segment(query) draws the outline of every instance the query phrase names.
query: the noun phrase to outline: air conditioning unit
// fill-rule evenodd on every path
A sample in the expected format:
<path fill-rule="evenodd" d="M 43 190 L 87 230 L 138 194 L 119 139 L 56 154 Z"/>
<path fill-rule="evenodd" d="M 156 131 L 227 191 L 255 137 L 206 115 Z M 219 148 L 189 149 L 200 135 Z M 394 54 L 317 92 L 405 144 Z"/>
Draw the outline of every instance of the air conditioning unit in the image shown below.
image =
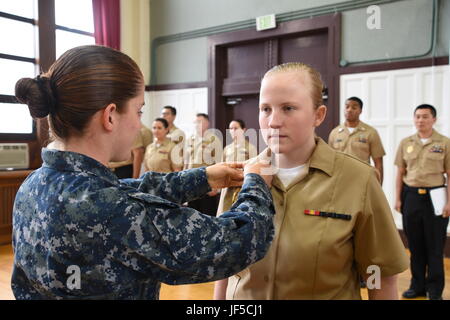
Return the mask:
<path fill-rule="evenodd" d="M 11 169 L 29 169 L 29 159 L 28 144 L 24 143 L 0 143 L 0 170 Z"/>

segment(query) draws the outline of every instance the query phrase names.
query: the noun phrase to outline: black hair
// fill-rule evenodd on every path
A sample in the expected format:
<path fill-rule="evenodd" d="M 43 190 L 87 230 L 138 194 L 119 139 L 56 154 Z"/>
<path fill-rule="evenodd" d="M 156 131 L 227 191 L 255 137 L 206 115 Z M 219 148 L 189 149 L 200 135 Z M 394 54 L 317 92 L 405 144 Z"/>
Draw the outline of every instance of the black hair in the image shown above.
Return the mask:
<path fill-rule="evenodd" d="M 196 117 L 202 117 L 209 121 L 209 116 L 207 114 L 203 113 L 198 113 L 197 112 Z"/>
<path fill-rule="evenodd" d="M 246 127 L 245 122 L 243 120 L 239 119 L 234 119 L 230 121 L 230 123 L 234 121 L 234 122 L 238 122 L 241 128 L 241 129 L 245 129 Z"/>
<path fill-rule="evenodd" d="M 172 115 L 176 116 L 177 112 L 175 107 L 168 105 L 166 106 L 165 106 L 161 109 L 169 109 L 171 111 Z"/>
<path fill-rule="evenodd" d="M 163 118 L 157 118 L 153 121 L 158 121 L 162 123 L 165 129 L 166 127 L 166 130 L 169 126 L 169 124 L 167 120 Z"/>
<path fill-rule="evenodd" d="M 347 100 L 353 101 L 358 103 L 361 109 L 363 108 L 363 104 L 362 100 L 357 97 L 353 96 L 355 97 L 351 97 L 346 100 L 349 101 Z"/>
<path fill-rule="evenodd" d="M 417 106 L 414 111 L 414 115 L 418 109 L 429 109 L 434 119 L 435 117 L 436 119 L 437 113 L 437 112 L 435 108 L 431 105 L 427 104 L 422 104 L 418 106 Z"/>

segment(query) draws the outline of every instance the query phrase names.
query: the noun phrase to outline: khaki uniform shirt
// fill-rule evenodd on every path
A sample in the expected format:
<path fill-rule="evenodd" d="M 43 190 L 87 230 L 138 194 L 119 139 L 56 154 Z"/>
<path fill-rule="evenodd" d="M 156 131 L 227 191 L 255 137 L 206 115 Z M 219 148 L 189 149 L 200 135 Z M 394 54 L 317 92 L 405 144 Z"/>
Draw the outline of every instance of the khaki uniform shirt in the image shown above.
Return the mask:
<path fill-rule="evenodd" d="M 330 134 L 328 142 L 331 147 L 339 151 L 347 153 L 355 156 L 363 161 L 370 163 L 370 156 L 374 159 L 382 157 L 386 154 L 377 131 L 372 127 L 360 121 L 359 125 L 355 129 L 351 134 L 349 129 L 343 124 L 333 129 Z"/>
<path fill-rule="evenodd" d="M 224 148 L 223 157 L 223 161 L 228 162 L 241 162 L 246 161 L 257 156 L 257 151 L 255 146 L 246 140 L 244 144 L 239 144 L 235 142 L 228 145 Z"/>
<path fill-rule="evenodd" d="M 372 265 L 379 266 L 381 276 L 389 276 L 402 272 L 408 268 L 409 261 L 395 225 L 389 205 L 378 181 L 374 169 L 365 163 L 343 153 L 334 151 L 321 139 L 317 137 L 317 145 L 302 175 L 298 176 L 286 189 L 275 175 L 271 190 L 276 211 L 275 220 L 275 238 L 265 258 L 229 279 L 227 291 L 227 299 L 361 299 L 358 274 L 367 274 L 367 268 Z M 233 200 L 233 188 L 223 192 L 219 206 L 219 212 L 226 210 Z"/>
<path fill-rule="evenodd" d="M 169 131 L 169 133 L 165 136 L 168 138 L 173 142 L 176 144 L 180 143 L 184 143 L 183 142 L 185 138 L 185 135 L 183 131 L 174 125 Z"/>
<path fill-rule="evenodd" d="M 424 145 L 417 133 L 402 140 L 398 148 L 395 160 L 395 165 L 406 169 L 406 173 L 403 178 L 403 182 L 407 185 L 413 187 L 434 187 L 444 185 L 445 181 L 444 173 L 450 171 L 450 139 L 433 130 L 433 134 Z"/>
<path fill-rule="evenodd" d="M 128 165 L 133 164 L 133 159 L 132 155 L 131 150 L 143 147 L 145 149 L 149 144 L 153 142 L 153 135 L 150 129 L 143 125 L 142 126 L 137 136 L 135 139 L 133 143 L 133 145 L 130 151 L 130 157 L 128 160 L 119 162 L 111 162 L 109 163 L 109 167 L 113 169 L 124 166 Z"/>
<path fill-rule="evenodd" d="M 195 135 L 188 139 L 185 150 L 185 158 L 184 169 L 188 169 L 202 167 L 211 165 L 221 161 L 223 152 L 222 141 L 215 135 L 211 131 L 206 131 L 204 136 L 202 137 Z"/>
<path fill-rule="evenodd" d="M 175 143 L 166 138 L 162 144 L 158 144 L 154 142 L 147 147 L 144 158 L 144 163 L 148 171 L 163 172 L 167 173 L 175 171 L 176 168 L 182 168 L 182 163 L 173 159 L 172 155 L 172 151 L 176 145 Z"/>

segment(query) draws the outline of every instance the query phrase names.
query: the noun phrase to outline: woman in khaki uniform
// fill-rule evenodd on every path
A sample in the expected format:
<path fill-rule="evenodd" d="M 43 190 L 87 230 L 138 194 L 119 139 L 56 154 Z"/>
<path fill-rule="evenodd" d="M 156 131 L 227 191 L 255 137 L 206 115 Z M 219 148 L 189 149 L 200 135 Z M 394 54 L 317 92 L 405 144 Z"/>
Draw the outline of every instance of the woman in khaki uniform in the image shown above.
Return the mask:
<path fill-rule="evenodd" d="M 182 165 L 181 157 L 177 157 L 173 151 L 176 145 L 176 144 L 166 137 L 168 130 L 168 121 L 162 118 L 156 118 L 152 125 L 152 131 L 155 141 L 146 148 L 144 159 L 144 167 L 146 171 L 151 171 L 168 173 L 169 172 L 181 171 Z"/>
<path fill-rule="evenodd" d="M 230 122 L 229 127 L 229 131 L 232 138 L 233 142 L 225 147 L 223 153 L 223 160 L 226 162 L 242 162 L 250 159 L 256 157 L 257 153 L 256 147 L 247 140 L 245 138 L 244 134 L 246 130 L 246 126 L 244 121 L 239 119 L 235 119 Z"/>
<path fill-rule="evenodd" d="M 361 299 L 359 273 L 366 279 L 370 299 L 398 299 L 396 275 L 407 269 L 408 259 L 393 220 L 392 214 L 373 167 L 346 154 L 335 151 L 320 138 L 315 136 L 315 128 L 321 124 L 327 112 L 322 100 L 322 82 L 317 71 L 302 63 L 289 63 L 275 67 L 267 72 L 262 81 L 260 94 L 259 119 L 264 138 L 272 153 L 272 163 L 278 171 L 274 177 L 271 190 L 276 211 L 275 220 L 275 238 L 265 258 L 229 279 L 216 283 L 215 299 L 242 299 Z M 218 212 L 223 212 L 233 201 L 236 188 L 223 191 Z M 259 156 L 265 156 L 266 151 Z"/>
<path fill-rule="evenodd" d="M 402 294 L 404 298 L 414 298 L 428 295 L 430 300 L 441 300 L 445 284 L 444 259 L 444 251 L 450 212 L 450 185 L 448 181 L 450 174 L 450 139 L 440 134 L 432 128 L 436 121 L 436 111 L 434 107 L 427 104 L 417 106 L 414 112 L 414 123 L 417 129 L 417 133 L 402 140 L 398 148 L 394 164 L 398 167 L 396 183 L 396 210 L 402 213 L 403 228 L 407 237 L 410 253 L 411 271 L 412 277 L 409 289 Z M 439 188 L 443 188 L 443 192 L 447 194 L 447 202 L 440 215 L 436 215 L 430 196 L 430 191 Z M 445 186 L 446 179 L 447 175 L 447 186 Z"/>

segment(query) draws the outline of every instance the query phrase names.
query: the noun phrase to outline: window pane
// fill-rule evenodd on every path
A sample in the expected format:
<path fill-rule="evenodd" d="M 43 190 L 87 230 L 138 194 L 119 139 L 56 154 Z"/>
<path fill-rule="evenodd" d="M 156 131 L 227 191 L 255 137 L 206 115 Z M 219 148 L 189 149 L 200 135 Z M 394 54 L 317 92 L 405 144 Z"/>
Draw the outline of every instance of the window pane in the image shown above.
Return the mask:
<path fill-rule="evenodd" d="M 0 133 L 14 133 L 31 134 L 33 129 L 32 125 L 33 123 L 27 105 L 19 104 L 12 104 L 0 103 L 0 114 L 8 116 L 0 116 Z"/>
<path fill-rule="evenodd" d="M 34 25 L 27 23 L 4 18 L 0 18 L 0 30 L 2 30 L 0 33 L 0 53 L 33 58 L 36 56 L 35 52 L 36 33 L 37 29 Z M 4 30 L 8 30 L 8 32 L 4 32 Z"/>
<path fill-rule="evenodd" d="M 5 59 L 0 59 L 0 94 L 9 95 L 15 95 L 15 90 L 14 90 L 16 82 L 21 78 L 27 77 L 34 78 L 36 74 L 36 69 L 34 64 L 32 63 L 17 61 Z"/>
<path fill-rule="evenodd" d="M 61 30 L 56 30 L 56 58 L 58 58 L 67 50 L 77 46 L 95 44 L 95 37 L 87 36 Z"/>
<path fill-rule="evenodd" d="M 1 12 L 5 12 L 11 14 L 28 18 L 35 18 L 35 12 L 36 4 L 35 0 L 1 0 L 0 3 L 0 10 Z"/>
<path fill-rule="evenodd" d="M 76 29 L 93 33 L 94 31 L 93 13 L 92 0 L 78 0 L 74 1 L 60 0 L 55 0 L 55 16 L 56 24 L 62 26 L 74 29 Z"/>

